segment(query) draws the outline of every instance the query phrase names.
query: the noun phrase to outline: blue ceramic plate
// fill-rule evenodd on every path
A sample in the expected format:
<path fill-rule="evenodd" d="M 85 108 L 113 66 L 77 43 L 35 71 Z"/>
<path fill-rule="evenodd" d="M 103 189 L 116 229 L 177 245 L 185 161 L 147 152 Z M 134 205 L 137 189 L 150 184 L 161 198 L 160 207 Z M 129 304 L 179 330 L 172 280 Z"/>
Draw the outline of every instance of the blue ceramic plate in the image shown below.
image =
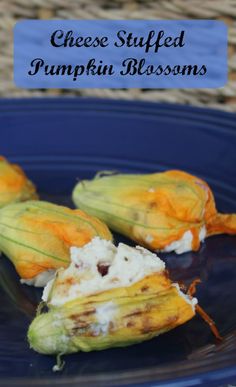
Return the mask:
<path fill-rule="evenodd" d="M 175 168 L 183 169 L 204 178 L 213 188 L 219 210 L 223 212 L 236 212 L 236 126 L 235 115 L 211 110 L 171 105 L 86 99 L 38 99 L 32 100 L 1 100 L 0 105 L 0 153 L 21 164 L 30 177 L 37 185 L 42 198 L 63 204 L 72 205 L 70 197 L 72 189 L 78 179 L 91 178 L 96 171 L 109 169 L 127 172 L 149 172 Z M 20 285 L 14 269 L 7 259 L 2 257 L 0 263 L 0 386 L 50 386 L 54 383 L 59 386 L 109 386 L 113 385 L 190 386 L 202 385 L 213 386 L 222 386 L 228 383 L 236 383 L 236 236 L 214 236 L 205 242 L 198 253 L 189 253 L 179 256 L 167 253 L 164 257 L 173 279 L 188 282 L 198 276 L 203 280 L 197 291 L 199 302 L 214 319 L 225 341 L 217 346 L 206 324 L 197 317 L 186 324 L 149 342 L 122 349 L 112 349 L 100 352 L 74 354 L 66 358 L 66 365 L 62 373 L 52 373 L 55 358 L 37 354 L 29 349 L 26 339 L 27 328 L 35 312 L 35 307 L 40 297 L 40 291 Z"/>

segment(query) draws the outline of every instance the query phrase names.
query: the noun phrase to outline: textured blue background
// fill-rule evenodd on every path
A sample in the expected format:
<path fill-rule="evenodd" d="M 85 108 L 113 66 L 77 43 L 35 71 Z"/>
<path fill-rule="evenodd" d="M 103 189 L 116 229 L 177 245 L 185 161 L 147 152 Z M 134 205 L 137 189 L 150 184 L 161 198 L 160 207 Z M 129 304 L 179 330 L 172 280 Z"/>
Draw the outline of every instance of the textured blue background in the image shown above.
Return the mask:
<path fill-rule="evenodd" d="M 75 21 L 63 20 L 25 20 L 17 23 L 14 30 L 14 77 L 16 86 L 26 88 L 111 88 L 212 88 L 221 87 L 227 82 L 227 27 L 223 22 L 210 20 L 175 21 L 119 20 L 79 20 Z M 30 64 L 34 58 L 42 58 L 46 64 L 86 64 L 90 58 L 94 58 L 98 61 L 102 60 L 104 64 L 113 64 L 116 71 L 113 76 L 88 76 L 84 74 L 74 81 L 72 76 L 47 76 L 41 71 L 35 76 L 29 76 L 27 72 L 31 69 Z M 126 57 L 145 58 L 147 63 L 157 65 L 182 65 L 197 64 L 200 68 L 204 63 L 209 71 L 203 76 L 148 75 L 121 76 L 119 72 L 122 68 L 121 63 Z M 161 47 L 156 54 L 152 48 L 147 54 L 143 48 L 114 47 L 114 42 L 118 40 L 116 35 L 119 30 L 124 30 L 131 32 L 136 36 L 147 36 L 150 30 L 165 31 L 165 36 L 178 36 L 181 30 L 185 30 L 185 47 Z M 65 31 L 74 30 L 74 36 L 108 36 L 110 44 L 107 48 L 65 47 L 54 48 L 50 43 L 51 34 L 57 29 L 61 29 Z"/>

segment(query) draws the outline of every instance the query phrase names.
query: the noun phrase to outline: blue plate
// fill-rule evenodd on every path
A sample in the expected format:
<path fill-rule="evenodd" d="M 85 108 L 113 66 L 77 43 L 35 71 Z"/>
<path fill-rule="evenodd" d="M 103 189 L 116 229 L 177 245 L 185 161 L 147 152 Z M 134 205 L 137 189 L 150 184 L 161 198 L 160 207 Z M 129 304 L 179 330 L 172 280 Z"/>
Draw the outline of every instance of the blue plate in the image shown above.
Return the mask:
<path fill-rule="evenodd" d="M 0 153 L 19 163 L 38 187 L 42 198 L 71 206 L 70 194 L 77 179 L 91 178 L 96 171 L 109 169 L 127 172 L 148 172 L 176 168 L 185 170 L 204 178 L 211 186 L 215 194 L 218 209 L 223 212 L 236 212 L 236 124 L 235 115 L 212 110 L 172 105 L 87 99 L 36 99 L 30 100 L 0 100 Z M 60 386 L 109 386 L 113 385 L 192 386 L 200 385 L 215 386 L 236 382 L 236 238 L 232 236 L 216 236 L 208 239 L 197 253 L 187 253 L 181 256 L 166 254 L 165 259 L 173 279 L 189 282 L 196 277 L 200 277 L 202 282 L 197 291 L 199 302 L 214 319 L 225 341 L 217 346 L 207 325 L 198 316 L 186 324 L 164 335 L 145 343 L 126 348 L 71 355 L 66 358 L 66 365 L 62 373 L 52 373 L 55 358 L 37 354 L 29 349 L 26 339 L 27 328 L 35 312 L 35 307 L 40 297 L 40 290 L 20 285 L 14 269 L 7 259 L 2 256 L 0 264 L 0 386 L 51 386 L 53 382 Z"/>

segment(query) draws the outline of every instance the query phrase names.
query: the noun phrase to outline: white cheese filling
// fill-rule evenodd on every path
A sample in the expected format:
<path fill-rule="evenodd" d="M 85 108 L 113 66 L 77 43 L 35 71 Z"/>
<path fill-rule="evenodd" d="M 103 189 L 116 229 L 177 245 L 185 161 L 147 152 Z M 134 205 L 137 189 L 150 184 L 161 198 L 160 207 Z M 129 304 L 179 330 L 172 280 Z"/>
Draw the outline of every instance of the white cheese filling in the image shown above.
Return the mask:
<path fill-rule="evenodd" d="M 80 248 L 71 247 L 71 264 L 67 269 L 59 271 L 60 283 L 65 283 L 66 278 L 74 279 L 73 283 L 68 286 L 62 286 L 58 286 L 58 292 L 53 292 L 53 296 L 49 303 L 55 305 L 60 305 L 77 297 L 89 295 L 114 288 L 131 286 L 133 283 L 137 282 L 150 274 L 157 272 L 161 272 L 165 270 L 165 263 L 159 257 L 147 250 L 138 246 L 134 248 L 121 243 L 116 247 L 111 241 L 103 240 L 96 236 L 91 242 Z M 45 288 L 43 294 L 43 300 L 47 301 L 55 280 L 51 280 Z M 105 276 L 101 274 L 101 268 L 106 268 L 107 272 Z"/>
<path fill-rule="evenodd" d="M 115 303 L 111 301 L 109 301 L 107 302 L 102 304 L 96 308 L 96 315 L 97 321 L 99 324 L 99 334 L 101 331 L 104 335 L 105 334 L 108 332 L 109 328 L 111 322 L 115 320 L 115 315 L 117 311 L 117 307 Z"/>
<path fill-rule="evenodd" d="M 43 287 L 54 277 L 55 271 L 54 269 L 50 269 L 45 271 L 30 279 L 20 279 L 20 281 L 22 284 L 26 284 L 32 286 L 39 287 Z"/>
<path fill-rule="evenodd" d="M 189 295 L 182 292 L 180 288 L 178 283 L 174 283 L 171 285 L 177 288 L 175 289 L 177 289 L 180 296 L 184 298 L 186 302 L 190 304 L 192 306 L 193 310 L 195 310 L 195 306 L 196 306 L 198 302 L 197 298 L 193 298 L 189 296 Z"/>
<path fill-rule="evenodd" d="M 186 231 L 180 239 L 171 243 L 161 250 L 161 252 L 171 252 L 173 251 L 177 254 L 181 254 L 192 250 L 192 246 L 193 236 L 192 232 L 189 230 L 190 231 Z M 199 234 L 199 238 L 200 242 L 203 242 L 206 236 L 206 227 L 204 226 L 200 228 Z"/>
<path fill-rule="evenodd" d="M 157 256 L 146 249 L 138 246 L 134 248 L 121 243 L 116 247 L 111 241 L 103 240 L 97 237 L 81 248 L 71 247 L 71 265 L 66 269 L 60 269 L 57 276 L 48 283 L 44 290 L 42 299 L 52 305 L 58 306 L 79 297 L 92 295 L 112 288 L 127 287 L 141 280 L 148 275 L 165 271 L 165 263 Z M 111 300 L 97 307 L 96 310 L 97 318 L 100 323 L 99 331 L 105 332 L 109 328 L 109 324 L 113 319 L 117 309 Z M 177 288 L 180 295 L 185 298 L 186 302 L 190 303 L 194 309 L 197 300 L 185 295 L 180 289 L 178 284 L 172 284 Z"/>

